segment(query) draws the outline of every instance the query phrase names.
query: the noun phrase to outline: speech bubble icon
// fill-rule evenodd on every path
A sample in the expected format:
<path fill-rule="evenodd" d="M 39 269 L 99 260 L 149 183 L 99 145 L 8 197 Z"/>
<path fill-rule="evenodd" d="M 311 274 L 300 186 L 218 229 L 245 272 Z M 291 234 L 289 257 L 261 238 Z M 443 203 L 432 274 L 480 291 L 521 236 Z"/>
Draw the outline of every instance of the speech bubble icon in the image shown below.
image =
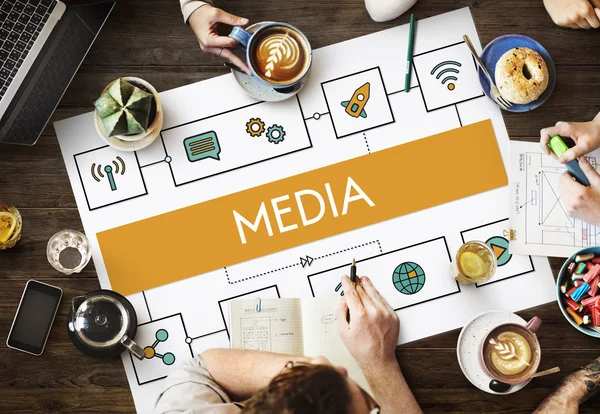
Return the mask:
<path fill-rule="evenodd" d="M 189 162 L 193 162 L 209 158 L 220 160 L 219 153 L 220 155 L 221 150 L 217 135 L 214 131 L 210 131 L 201 134 L 186 138 L 183 142 Z"/>

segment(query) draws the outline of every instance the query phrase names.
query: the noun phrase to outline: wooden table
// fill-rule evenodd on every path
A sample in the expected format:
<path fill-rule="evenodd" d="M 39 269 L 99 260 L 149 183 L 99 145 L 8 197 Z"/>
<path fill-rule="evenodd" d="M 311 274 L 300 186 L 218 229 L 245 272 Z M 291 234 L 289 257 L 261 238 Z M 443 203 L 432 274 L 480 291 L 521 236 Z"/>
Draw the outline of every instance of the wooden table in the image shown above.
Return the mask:
<path fill-rule="evenodd" d="M 0 199 L 16 205 L 23 215 L 23 238 L 15 248 L 0 253 L 0 412 L 104 412 L 117 413 L 134 412 L 134 406 L 121 360 L 99 361 L 87 358 L 74 349 L 67 336 L 66 323 L 71 297 L 99 288 L 93 263 L 80 274 L 66 277 L 50 267 L 46 260 L 45 250 L 47 241 L 56 231 L 67 228 L 83 230 L 53 127 L 50 122 L 35 147 L 0 146 Z M 88 112 L 103 87 L 120 75 L 141 76 L 162 91 L 210 78 L 227 72 L 219 58 L 201 52 L 191 30 L 183 24 L 177 0 L 120 0 L 57 108 L 53 121 Z M 541 0 L 482 1 L 474 0 L 420 0 L 413 10 L 419 19 L 470 6 L 483 46 L 499 35 L 518 33 L 530 36 L 542 42 L 554 59 L 558 77 L 553 95 L 544 106 L 528 114 L 503 114 L 512 139 L 538 140 L 539 129 L 559 121 L 589 121 L 600 109 L 600 32 L 556 28 L 545 11 Z M 535 380 L 524 390 L 509 397 L 492 396 L 475 389 L 460 371 L 455 352 L 458 330 L 399 347 L 397 354 L 409 383 L 425 412 L 531 412 L 566 374 L 599 356 L 599 341 L 580 334 L 566 323 L 555 302 L 519 313 L 526 319 L 538 314 L 545 321 L 539 336 L 543 351 L 543 367 L 561 366 L 562 373 Z M 220 1 L 222 8 L 256 21 L 267 20 L 289 21 L 303 30 L 316 48 L 406 23 L 409 15 L 385 24 L 372 23 L 361 0 L 306 0 L 298 1 L 268 0 Z M 29 279 L 37 279 L 62 287 L 65 294 L 44 354 L 37 358 L 6 348 L 5 341 L 25 283 Z M 600 397 L 583 405 L 582 412 L 597 412 L 600 408 Z M 550 259 L 555 275 L 562 259 Z"/>

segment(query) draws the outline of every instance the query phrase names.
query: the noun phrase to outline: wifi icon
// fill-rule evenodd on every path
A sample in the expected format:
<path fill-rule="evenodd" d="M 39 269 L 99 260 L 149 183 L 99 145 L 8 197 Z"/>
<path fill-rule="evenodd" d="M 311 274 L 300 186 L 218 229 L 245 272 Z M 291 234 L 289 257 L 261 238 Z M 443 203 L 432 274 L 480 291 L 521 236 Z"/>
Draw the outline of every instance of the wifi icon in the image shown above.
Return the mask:
<path fill-rule="evenodd" d="M 451 91 L 455 89 L 455 84 L 451 82 L 459 80 L 456 76 L 452 75 L 444 75 L 451 73 L 458 74 L 460 70 L 452 66 L 462 67 L 461 63 L 454 61 L 443 61 L 435 66 L 430 73 L 433 77 L 434 73 L 437 80 L 444 76 L 440 83 L 446 84 L 446 82 L 450 82 L 446 85 L 447 89 Z"/>
<path fill-rule="evenodd" d="M 118 189 L 115 180 L 114 175 L 124 175 L 126 170 L 126 164 L 120 156 L 116 156 L 116 160 L 112 160 L 112 164 L 108 164 L 103 167 L 99 164 L 93 163 L 91 166 L 91 174 L 94 180 L 100 183 L 102 179 L 107 178 L 112 192 Z"/>

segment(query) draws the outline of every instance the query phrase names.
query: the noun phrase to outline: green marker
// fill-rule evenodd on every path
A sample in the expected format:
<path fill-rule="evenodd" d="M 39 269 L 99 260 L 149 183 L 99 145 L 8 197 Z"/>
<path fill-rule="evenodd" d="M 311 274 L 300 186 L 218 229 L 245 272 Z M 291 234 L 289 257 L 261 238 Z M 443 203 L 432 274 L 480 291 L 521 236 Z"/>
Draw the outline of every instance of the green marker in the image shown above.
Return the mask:
<path fill-rule="evenodd" d="M 549 141 L 548 145 L 557 156 L 559 157 L 568 150 L 568 147 L 564 142 L 560 136 L 556 135 L 555 134 Z"/>
<path fill-rule="evenodd" d="M 590 186 L 589 180 L 587 178 L 585 174 L 582 170 L 577 159 L 575 159 L 565 164 L 565 166 L 570 173 L 577 182 L 585 186 Z M 558 158 L 559 157 L 566 152 L 569 148 L 564 142 L 560 136 L 556 135 L 549 140 L 548 145 Z"/>
<path fill-rule="evenodd" d="M 405 79 L 405 92 L 409 92 L 410 87 L 411 73 L 411 67 L 413 51 L 414 35 L 414 27 L 415 19 L 414 14 L 411 14 L 410 18 L 409 37 L 408 41 L 407 60 Z"/>

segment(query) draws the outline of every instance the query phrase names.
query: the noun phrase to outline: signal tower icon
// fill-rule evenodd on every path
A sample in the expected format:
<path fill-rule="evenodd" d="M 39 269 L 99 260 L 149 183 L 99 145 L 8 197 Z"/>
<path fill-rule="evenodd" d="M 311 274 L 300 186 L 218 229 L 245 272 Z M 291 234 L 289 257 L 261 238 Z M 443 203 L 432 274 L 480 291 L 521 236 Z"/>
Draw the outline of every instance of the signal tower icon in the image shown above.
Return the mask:
<path fill-rule="evenodd" d="M 91 174 L 95 181 L 99 182 L 106 177 L 108 179 L 111 191 L 117 190 L 117 187 L 114 176 L 117 174 L 124 175 L 126 170 L 126 164 L 120 156 L 117 156 L 115 161 L 114 159 L 111 164 L 106 164 L 103 169 L 101 164 L 93 163 L 91 167 Z"/>
<path fill-rule="evenodd" d="M 462 67 L 461 63 L 454 61 L 443 61 L 435 66 L 430 73 L 433 76 L 437 70 L 443 68 L 443 69 L 438 72 L 435 79 L 439 79 L 447 73 L 452 73 L 459 74 L 459 69 L 449 66 L 451 67 L 442 68 L 445 66 L 453 65 L 458 67 Z M 447 85 L 447 89 L 451 91 L 455 90 L 456 84 L 451 82 L 459 80 L 456 76 L 450 75 L 444 77 L 441 82 L 442 84 L 446 84 L 446 82 L 451 81 Z"/>

